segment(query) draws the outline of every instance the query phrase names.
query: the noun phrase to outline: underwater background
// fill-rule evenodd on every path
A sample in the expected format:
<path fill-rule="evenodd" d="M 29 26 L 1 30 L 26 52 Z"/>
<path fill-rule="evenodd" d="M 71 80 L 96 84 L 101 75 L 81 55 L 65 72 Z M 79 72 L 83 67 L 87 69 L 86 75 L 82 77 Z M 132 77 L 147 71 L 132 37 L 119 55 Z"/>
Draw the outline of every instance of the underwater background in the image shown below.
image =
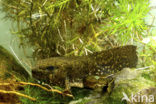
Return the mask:
<path fill-rule="evenodd" d="M 24 48 L 25 49 L 19 47 L 20 43 L 20 38 L 15 35 L 12 34 L 13 31 L 16 30 L 16 24 L 12 22 L 14 21 L 8 20 L 4 20 L 6 19 L 2 17 L 6 16 L 4 12 L 0 12 L 0 45 L 2 46 L 12 54 L 15 58 L 17 62 L 25 68 L 30 75 L 31 75 L 31 68 L 35 66 L 35 63 L 32 56 L 33 56 L 34 49 L 32 47 L 28 47 Z M 150 32 L 154 35 L 147 37 L 146 36 L 143 40 L 144 43 L 148 44 L 149 43 L 150 45 L 150 40 L 151 38 L 155 40 L 153 41 L 156 41 L 156 20 L 154 21 L 153 22 L 153 18 L 156 18 L 156 1 L 154 0 L 150 0 L 150 7 L 152 7 L 151 11 L 150 9 L 150 15 L 149 12 L 146 18 L 145 16 L 145 22 L 147 25 L 151 25 L 152 22 L 152 29 L 151 27 Z M 86 90 L 72 89 L 72 92 L 75 92 L 74 95 L 78 95 L 75 99 L 79 101 L 74 101 L 69 104 L 92 104 L 96 103 L 94 101 L 90 101 L 90 103 L 85 103 L 86 100 L 86 102 L 91 99 L 95 100 L 94 99 L 94 97 L 86 98 L 83 96 L 91 90 Z M 52 100 L 55 99 L 59 100 L 61 99 L 60 96 L 57 95 L 57 97 L 54 96 L 52 99 L 48 99 L 49 95 L 45 95 L 47 94 L 45 92 L 40 90 L 41 89 L 33 89 L 35 88 L 29 89 L 30 86 L 29 85 L 26 89 L 25 93 L 31 96 L 31 95 L 36 97 L 39 96 L 32 93 L 34 90 L 44 94 L 43 95 L 48 98 L 46 99 L 42 98 L 43 97 L 37 99 L 39 99 L 43 100 L 43 99 L 53 103 L 50 104 L 56 103 L 60 103 L 61 104 L 63 102 L 67 103 L 71 100 L 70 98 L 66 100 L 64 98 L 62 102 L 56 101 L 56 102 Z M 149 85 L 155 86 L 155 84 L 154 83 L 143 79 L 144 78 L 139 78 L 137 83 L 141 85 L 144 85 L 143 83 L 148 83 L 147 84 L 147 86 L 151 86 Z M 121 73 L 127 73 L 131 74 L 135 73 L 135 70 L 124 69 Z M 23 102 L 25 103 L 23 104 L 38 104 L 39 102 L 36 103 L 28 100 L 22 99 L 20 100 Z M 106 100 L 106 101 L 104 104 L 120 104 L 119 103 L 117 100 L 118 103 L 115 103 L 115 101 L 114 99 L 114 103 L 109 103 L 112 101 L 110 100 Z M 111 95 L 114 96 L 118 96 L 118 89 L 119 88 L 115 89 L 113 94 Z M 140 74 L 140 72 L 135 74 L 133 75 L 135 76 L 123 76 L 126 77 L 128 79 L 136 76 Z M 149 77 L 147 79 L 151 76 L 147 75 L 150 74 L 145 72 L 145 73 L 142 74 L 142 76 Z M 83 100 L 83 102 L 81 103 L 77 103 L 82 101 L 79 100 L 79 95 Z M 41 104 L 47 104 L 49 103 L 43 101 Z M 131 83 L 135 85 L 136 84 L 135 81 Z M 60 89 L 62 92 L 62 89 L 56 87 L 56 89 Z M 96 94 L 94 95 L 98 96 L 100 95 Z M 99 104 L 102 104 L 101 102 L 99 101 Z M 136 90 L 137 89 L 134 89 L 134 93 Z M 123 86 L 123 89 L 126 89 L 126 87 L 124 88 Z M 99 99 L 96 99 L 98 103 L 98 101 Z M 120 76 L 117 77 L 120 79 Z M 142 83 L 141 82 L 141 81 L 145 81 Z M 120 84 L 120 82 L 116 82 L 118 83 Z M 108 98 L 104 98 L 102 99 L 106 99 Z M 151 91 L 155 91 L 155 88 L 154 90 Z M 125 104 L 127 103 L 122 103 Z M 120 87 L 122 86 L 118 86 Z M 127 92 L 128 94 L 128 91 Z"/>
<path fill-rule="evenodd" d="M 0 14 L 1 21 L 0 22 L 0 45 L 2 45 L 4 47 L 10 52 L 14 55 L 14 53 L 15 52 L 16 55 L 18 56 L 19 60 L 17 58 L 17 61 L 22 60 L 29 60 L 33 62 L 30 57 L 30 59 L 24 55 L 23 49 L 20 49 L 19 46 L 19 40 L 17 36 L 16 35 L 12 35 L 10 31 L 10 30 L 12 27 L 12 25 L 14 25 L 12 21 L 6 20 L 3 18 L 5 15 L 4 11 L 3 13 L 2 11 Z M 150 25 L 152 23 L 153 19 L 156 15 L 156 1 L 154 0 L 150 0 L 150 7 L 152 7 L 151 11 L 150 9 L 150 14 L 147 15 L 147 17 L 145 17 L 146 24 Z M 27 55 L 30 56 L 32 55 L 33 49 L 30 47 L 25 49 Z M 156 31 L 156 22 L 155 20 L 153 24 L 152 24 L 153 26 L 151 30 L 154 34 Z M 24 64 L 22 61 L 23 66 L 27 67 L 29 66 L 24 65 Z M 13 52 L 12 49 L 13 49 L 15 51 Z M 17 26 L 13 26 L 15 27 Z"/>

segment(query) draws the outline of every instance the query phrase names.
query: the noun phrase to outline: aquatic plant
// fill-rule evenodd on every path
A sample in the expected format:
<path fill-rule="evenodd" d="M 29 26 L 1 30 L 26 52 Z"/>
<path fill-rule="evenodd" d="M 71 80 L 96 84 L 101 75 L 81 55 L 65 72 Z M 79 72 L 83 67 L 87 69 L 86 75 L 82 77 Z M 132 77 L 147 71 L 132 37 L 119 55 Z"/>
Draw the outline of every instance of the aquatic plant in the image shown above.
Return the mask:
<path fill-rule="evenodd" d="M 141 44 L 144 37 L 151 34 L 148 31 L 148 26 L 144 23 L 144 18 L 149 11 L 149 5 L 148 0 L 12 0 L 14 1 L 6 0 L 1 0 L 2 6 L 1 11 L 6 12 L 5 19 L 10 19 L 15 22 L 17 28 L 11 29 L 15 32 L 12 33 L 20 38 L 21 45 L 23 48 L 29 45 L 34 48 L 34 58 L 42 59 L 43 58 L 47 58 L 55 56 L 80 56 L 89 54 L 94 51 L 98 51 L 120 45 L 129 44 L 136 44 L 144 48 L 144 49 L 139 50 L 140 61 L 140 66 L 144 66 L 153 64 L 156 65 L 156 64 L 153 58 L 155 51 L 154 46 L 150 44 L 150 45 Z M 47 93 L 44 95 L 41 94 L 41 90 L 38 91 L 40 93 L 33 93 L 33 91 L 38 92 L 36 88 L 25 87 L 25 93 L 31 96 L 34 94 L 35 97 L 39 97 L 38 102 L 45 103 L 50 103 L 57 102 L 62 103 L 63 101 L 55 99 L 59 96 L 57 96 Z M 145 78 L 148 83 L 151 79 L 149 73 L 145 73 L 140 77 L 143 79 Z M 114 90 L 113 100 L 116 101 L 117 95 L 118 95 Z M 26 99 L 21 99 L 22 102 L 27 103 L 33 103 Z M 117 91 L 122 90 L 123 87 L 115 89 Z M 134 84 L 138 84 L 138 80 L 133 80 L 137 82 Z M 82 100 L 82 104 L 87 101 Z M 79 92 L 76 97 L 80 95 Z M 45 96 L 46 94 L 51 96 Z M 155 74 L 153 71 L 151 73 Z"/>
<path fill-rule="evenodd" d="M 87 0 L 16 0 L 12 1 L 8 0 L 1 0 L 2 4 L 2 11 L 6 13 L 5 18 L 13 20 L 17 25 L 17 30 L 13 33 L 18 36 L 21 41 L 21 46 L 25 47 L 28 44 L 34 48 L 34 56 L 38 58 L 46 58 L 55 56 L 59 56 L 66 55 L 64 56 L 79 55 L 87 55 L 93 51 L 97 51 L 108 48 L 116 46 L 122 44 L 133 43 L 134 38 L 142 37 L 145 30 L 147 30 L 147 26 L 145 24 L 143 19 L 149 11 L 148 4 L 148 0 Z"/>

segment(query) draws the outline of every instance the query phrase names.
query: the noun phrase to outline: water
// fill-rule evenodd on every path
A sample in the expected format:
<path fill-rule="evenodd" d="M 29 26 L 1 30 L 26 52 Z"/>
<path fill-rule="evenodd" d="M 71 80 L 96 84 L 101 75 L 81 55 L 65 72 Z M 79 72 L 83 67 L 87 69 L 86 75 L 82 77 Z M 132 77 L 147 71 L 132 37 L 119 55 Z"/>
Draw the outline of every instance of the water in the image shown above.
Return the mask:
<path fill-rule="evenodd" d="M 151 30 L 152 30 L 152 32 L 153 34 L 156 34 L 156 0 L 150 0 L 150 5 L 148 6 L 152 7 L 149 13 L 145 19 L 146 24 L 150 25 L 153 24 L 154 27 L 153 26 Z M 153 21 L 153 19 L 155 20 Z M 152 22 L 154 22 L 152 23 Z M 155 19 L 154 19 L 155 18 Z"/>
<path fill-rule="evenodd" d="M 33 51 L 31 47 L 27 48 L 24 50 L 20 48 L 19 47 L 19 39 L 16 35 L 12 35 L 11 31 L 9 30 L 11 30 L 13 25 L 14 25 L 15 28 L 15 24 L 14 24 L 9 20 L 5 20 L 4 17 L 5 13 L 0 12 L 0 45 L 4 47 L 6 49 L 11 53 L 12 53 L 14 57 L 15 57 L 19 64 L 20 63 L 31 75 L 30 66 L 31 68 L 31 64 L 27 65 L 28 63 L 32 63 L 33 62 L 32 60 L 34 59 L 26 57 L 28 56 L 32 56 L 32 51 Z"/>
<path fill-rule="evenodd" d="M 9 52 L 11 52 L 20 64 L 26 68 L 29 73 L 30 73 L 30 66 L 31 66 L 33 62 L 32 58 L 25 57 L 28 56 L 32 56 L 33 49 L 29 47 L 24 50 L 20 49 L 19 46 L 19 40 L 17 36 L 11 34 L 10 29 L 12 28 L 13 24 L 11 21 L 2 19 L 3 18 L 5 14 L 4 13 L 0 13 L 0 34 L 1 32 L 0 37 L 0 45 L 1 45 L 6 48 Z M 156 1 L 154 0 L 150 0 L 150 7 L 152 7 L 152 10 L 151 8 L 150 12 L 145 19 L 146 24 L 151 25 L 153 21 L 153 24 L 154 27 L 151 28 L 152 33 L 156 35 L 156 20 L 152 21 L 154 20 L 152 19 L 156 18 Z M 28 65 L 27 65 L 28 63 L 32 63 Z M 15 28 L 15 23 L 14 26 Z"/>

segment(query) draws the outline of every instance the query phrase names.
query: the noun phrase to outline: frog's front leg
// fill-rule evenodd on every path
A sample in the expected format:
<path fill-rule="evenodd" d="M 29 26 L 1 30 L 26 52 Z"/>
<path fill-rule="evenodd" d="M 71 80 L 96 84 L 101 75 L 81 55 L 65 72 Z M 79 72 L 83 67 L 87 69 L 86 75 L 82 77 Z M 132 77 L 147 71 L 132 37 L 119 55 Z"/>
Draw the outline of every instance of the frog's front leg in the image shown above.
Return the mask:
<path fill-rule="evenodd" d="M 65 81 L 65 88 L 64 92 L 66 93 L 73 94 L 71 92 L 71 88 L 74 87 L 80 88 L 84 88 L 84 85 L 83 80 L 78 79 L 80 80 L 73 80 L 71 81 L 68 76 L 67 78 L 66 76 Z"/>
<path fill-rule="evenodd" d="M 66 90 L 70 91 L 71 89 L 70 82 L 68 77 L 66 77 L 65 80 L 65 90 Z"/>
<path fill-rule="evenodd" d="M 68 94 L 66 93 L 71 94 L 71 87 L 70 82 L 68 77 L 66 77 L 65 80 L 65 90 L 62 92 L 64 93 Z"/>

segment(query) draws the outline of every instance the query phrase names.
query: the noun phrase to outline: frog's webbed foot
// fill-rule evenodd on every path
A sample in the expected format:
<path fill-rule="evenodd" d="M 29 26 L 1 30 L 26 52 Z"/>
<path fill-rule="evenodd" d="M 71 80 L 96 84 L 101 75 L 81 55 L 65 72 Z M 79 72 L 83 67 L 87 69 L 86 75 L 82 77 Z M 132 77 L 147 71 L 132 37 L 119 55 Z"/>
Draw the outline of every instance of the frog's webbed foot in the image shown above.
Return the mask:
<path fill-rule="evenodd" d="M 111 92 L 112 92 L 115 85 L 114 84 L 114 79 L 113 75 L 108 75 L 110 76 L 107 76 L 105 80 L 106 80 L 106 84 L 102 87 L 102 94 L 109 93 L 107 94 L 111 94 Z"/>
<path fill-rule="evenodd" d="M 111 81 L 106 84 L 108 85 L 103 86 L 102 90 L 102 94 L 106 93 L 111 94 L 112 91 L 114 87 L 114 80 Z"/>
<path fill-rule="evenodd" d="M 114 78 L 108 85 L 107 91 L 110 95 L 115 85 L 114 80 Z"/>

